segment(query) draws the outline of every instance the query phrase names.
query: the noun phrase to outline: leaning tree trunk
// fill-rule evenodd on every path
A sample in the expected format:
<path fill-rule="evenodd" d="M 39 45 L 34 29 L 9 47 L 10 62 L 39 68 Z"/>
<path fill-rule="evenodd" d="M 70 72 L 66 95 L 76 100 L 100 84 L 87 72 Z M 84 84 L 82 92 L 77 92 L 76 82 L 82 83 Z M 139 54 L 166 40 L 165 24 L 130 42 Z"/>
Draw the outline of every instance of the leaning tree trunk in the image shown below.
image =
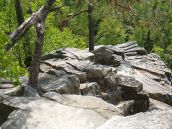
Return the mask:
<path fill-rule="evenodd" d="M 88 22 L 89 36 L 89 51 L 93 51 L 94 49 L 94 28 L 93 13 L 93 4 L 92 0 L 89 0 L 88 9 Z"/>

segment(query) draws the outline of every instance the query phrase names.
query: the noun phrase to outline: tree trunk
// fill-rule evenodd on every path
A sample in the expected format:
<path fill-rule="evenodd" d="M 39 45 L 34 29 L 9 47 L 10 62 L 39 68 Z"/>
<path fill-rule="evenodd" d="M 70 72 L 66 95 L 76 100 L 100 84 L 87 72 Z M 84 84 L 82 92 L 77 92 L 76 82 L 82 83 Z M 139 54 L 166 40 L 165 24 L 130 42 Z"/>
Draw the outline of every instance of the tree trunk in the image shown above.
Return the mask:
<path fill-rule="evenodd" d="M 24 19 L 23 12 L 20 0 L 15 0 L 15 7 L 16 13 L 18 24 L 19 27 L 24 21 Z"/>
<path fill-rule="evenodd" d="M 55 1 L 56 0 L 47 0 L 45 4 L 42 9 L 39 16 L 40 16 L 37 20 L 36 24 L 35 25 L 37 36 L 37 38 L 35 44 L 35 48 L 34 55 L 32 61 L 30 70 L 30 74 L 28 84 L 34 88 L 37 89 L 39 73 L 40 65 L 41 60 L 42 50 L 44 39 L 45 23 L 45 21 L 49 12 L 50 11 L 52 6 Z"/>
<path fill-rule="evenodd" d="M 147 35 L 147 37 L 144 43 L 144 47 L 149 54 L 152 50 L 153 48 L 153 43 L 150 37 L 150 33 L 151 35 L 150 30 L 148 30 Z"/>
<path fill-rule="evenodd" d="M 93 4 L 92 0 L 89 0 L 88 9 L 88 22 L 89 36 L 89 51 L 93 51 L 94 49 L 94 28 L 93 13 Z"/>
<path fill-rule="evenodd" d="M 42 20 L 42 22 L 38 22 L 35 27 L 36 29 L 37 38 L 35 42 L 35 49 L 34 54 L 31 65 L 29 72 L 30 72 L 29 80 L 28 84 L 34 88 L 36 89 L 37 88 L 38 80 L 40 65 L 41 57 L 42 53 L 42 49 L 44 40 L 44 34 L 45 24 Z"/>

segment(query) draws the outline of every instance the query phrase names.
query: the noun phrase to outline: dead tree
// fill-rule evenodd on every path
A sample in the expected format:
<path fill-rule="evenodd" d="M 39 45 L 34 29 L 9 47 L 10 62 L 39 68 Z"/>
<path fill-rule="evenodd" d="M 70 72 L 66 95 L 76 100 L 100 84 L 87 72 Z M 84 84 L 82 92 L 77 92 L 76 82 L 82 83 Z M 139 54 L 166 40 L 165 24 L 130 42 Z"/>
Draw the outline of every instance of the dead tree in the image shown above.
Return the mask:
<path fill-rule="evenodd" d="M 32 14 L 29 18 L 18 27 L 15 32 L 10 35 L 10 41 L 6 46 L 6 51 L 7 51 L 12 48 L 21 37 L 34 25 L 36 29 L 36 35 L 37 37 L 35 43 L 35 49 L 34 54 L 32 58 L 31 68 L 30 68 L 29 72 L 30 74 L 28 84 L 29 85 L 36 89 L 37 89 L 38 80 L 40 64 L 42 51 L 42 48 L 44 40 L 45 22 L 47 16 L 50 11 L 52 11 L 52 7 L 55 0 L 46 0 L 45 5 L 40 8 L 37 12 Z"/>

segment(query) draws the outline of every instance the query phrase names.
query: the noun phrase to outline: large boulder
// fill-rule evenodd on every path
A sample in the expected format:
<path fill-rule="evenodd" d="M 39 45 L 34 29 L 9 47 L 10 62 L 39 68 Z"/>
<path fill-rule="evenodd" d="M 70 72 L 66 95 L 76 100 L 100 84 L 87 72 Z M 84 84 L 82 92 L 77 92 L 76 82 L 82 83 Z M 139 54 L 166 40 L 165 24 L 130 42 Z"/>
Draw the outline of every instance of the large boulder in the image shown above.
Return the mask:
<path fill-rule="evenodd" d="M 143 84 L 136 80 L 135 78 L 128 76 L 126 76 L 120 75 L 116 77 L 116 84 L 122 88 L 120 89 L 126 92 L 135 92 L 136 93 L 142 91 L 143 87 Z"/>
<path fill-rule="evenodd" d="M 136 72 L 134 76 L 136 80 L 137 80 L 143 84 L 143 91 L 144 91 L 150 95 L 148 96 L 152 98 L 166 103 L 172 105 L 172 86 L 166 83 L 167 84 L 162 84 L 158 81 L 157 80 L 159 79 L 153 79 L 151 78 L 156 78 L 156 75 L 153 74 L 153 75 L 145 71 L 137 70 L 136 71 Z M 163 78 L 158 77 L 161 79 Z"/>
<path fill-rule="evenodd" d="M 19 109 L 14 111 L 13 112 L 10 116 L 9 116 L 7 121 L 0 127 L 3 129 L 57 129 L 94 129 L 99 126 L 103 124 L 110 118 L 117 115 L 121 116 L 122 111 L 114 106 L 98 98 L 89 96 L 71 95 L 62 95 L 52 92 L 48 92 L 41 98 L 32 97 L 26 98 L 12 98 L 4 101 L 0 101 L 0 105 L 2 103 L 11 106 L 17 107 Z"/>
<path fill-rule="evenodd" d="M 117 53 L 118 52 L 120 53 L 121 52 L 122 54 L 122 52 L 118 50 L 118 51 L 117 50 L 109 49 L 109 47 L 104 47 L 106 46 L 102 47 L 101 47 L 97 49 L 94 51 L 93 52 L 95 56 L 94 58 L 94 62 L 100 64 L 104 65 L 108 65 L 119 66 L 121 62 L 122 64 L 123 60 L 123 57 L 121 55 L 119 55 L 115 54 L 115 52 Z"/>
<path fill-rule="evenodd" d="M 172 95 L 171 76 L 171 71 L 165 64 L 160 58 L 157 54 L 152 53 L 147 55 L 144 49 L 139 47 L 136 42 L 126 42 L 128 43 L 121 44 L 114 46 L 120 49 L 124 50 L 125 54 L 124 63 L 120 65 L 117 69 L 117 73 L 119 73 L 126 76 L 130 76 L 134 78 L 136 80 L 140 82 L 143 86 L 143 90 L 144 92 L 149 94 L 149 97 L 166 103 L 170 105 L 172 105 Z"/>
<path fill-rule="evenodd" d="M 39 88 L 43 93 L 51 91 L 54 91 L 58 93 L 65 94 L 80 94 L 79 87 L 80 86 L 80 82 L 77 76 L 73 75 L 66 74 L 64 71 L 60 70 L 52 70 L 54 69 L 50 70 L 49 72 L 40 74 L 39 79 L 38 88 L 39 86 Z"/>

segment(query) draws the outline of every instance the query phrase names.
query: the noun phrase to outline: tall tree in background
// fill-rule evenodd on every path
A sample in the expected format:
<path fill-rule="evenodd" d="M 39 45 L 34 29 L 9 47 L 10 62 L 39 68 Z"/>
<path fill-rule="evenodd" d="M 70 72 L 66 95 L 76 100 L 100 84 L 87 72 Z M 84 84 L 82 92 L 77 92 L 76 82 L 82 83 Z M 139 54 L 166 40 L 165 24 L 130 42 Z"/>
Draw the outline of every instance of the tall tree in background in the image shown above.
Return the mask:
<path fill-rule="evenodd" d="M 24 22 L 23 9 L 22 11 L 21 1 L 19 0 L 15 0 L 15 9 L 18 23 L 18 27 L 19 26 Z"/>
<path fill-rule="evenodd" d="M 144 45 L 144 47 L 149 54 L 152 50 L 153 48 L 153 43 L 150 37 L 151 33 L 151 32 L 152 31 L 148 30 L 146 39 Z"/>
<path fill-rule="evenodd" d="M 71 13 L 63 20 L 62 21 L 60 24 L 60 26 L 59 26 L 61 30 L 65 27 L 68 27 L 69 25 L 69 21 L 75 17 L 82 14 L 86 12 L 88 16 L 87 15 L 88 25 L 88 41 L 89 51 L 93 51 L 94 49 L 94 24 L 93 11 L 94 7 L 93 9 L 94 0 L 88 0 L 88 3 L 86 1 L 78 0 L 78 1 L 73 3 L 73 2 L 66 0 L 65 3 L 67 5 L 71 8 L 79 8 L 77 7 L 81 8 L 87 3 L 87 9 L 81 10 L 77 10 L 77 13 L 73 13 L 69 12 Z"/>
<path fill-rule="evenodd" d="M 93 51 L 94 49 L 94 27 L 93 12 L 93 0 L 89 0 L 88 5 L 88 22 L 89 36 L 89 51 Z"/>

